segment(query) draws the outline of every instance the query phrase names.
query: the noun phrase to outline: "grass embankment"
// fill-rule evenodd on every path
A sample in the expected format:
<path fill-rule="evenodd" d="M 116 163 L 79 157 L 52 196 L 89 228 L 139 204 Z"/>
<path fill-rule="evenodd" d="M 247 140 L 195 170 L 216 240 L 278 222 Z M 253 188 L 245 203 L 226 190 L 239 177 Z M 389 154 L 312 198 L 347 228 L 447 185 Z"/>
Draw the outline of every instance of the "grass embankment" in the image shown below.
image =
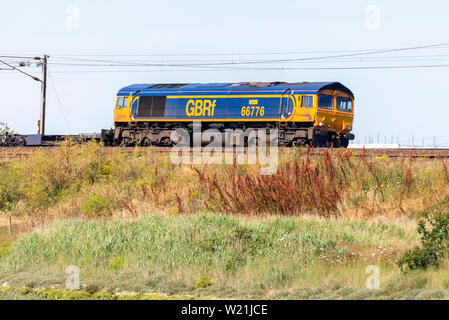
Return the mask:
<path fill-rule="evenodd" d="M 68 275 L 64 272 L 67 266 L 76 264 L 80 269 L 80 281 L 85 291 L 115 292 L 128 291 L 139 293 L 162 292 L 171 295 L 185 295 L 189 297 L 206 296 L 224 298 L 347 298 L 404 297 L 416 295 L 427 297 L 447 295 L 439 271 L 432 271 L 424 275 L 421 271 L 404 277 L 394 264 L 398 256 L 417 241 L 414 225 L 398 221 L 393 223 L 318 219 L 313 217 L 302 217 L 257 219 L 244 217 L 198 215 L 192 216 L 152 215 L 129 221 L 92 221 L 72 220 L 56 222 L 20 239 L 14 244 L 12 252 L 1 259 L 0 280 L 13 287 L 46 288 L 62 288 Z M 381 290 L 366 290 L 366 267 L 373 264 L 379 266 L 381 273 Z"/>
<path fill-rule="evenodd" d="M 442 159 L 391 159 L 384 157 L 355 156 L 349 151 L 334 151 L 322 157 L 313 157 L 303 150 L 280 150 L 279 171 L 273 176 L 260 176 L 258 165 L 173 165 L 167 155 L 155 154 L 151 148 L 130 154 L 117 150 L 106 149 L 94 144 L 73 147 L 67 143 L 56 149 L 38 152 L 26 160 L 0 164 L 0 209 L 5 223 L 11 215 L 13 235 L 7 235 L 7 224 L 2 222 L 0 240 L 0 284 L 7 283 L 0 296 L 22 298 L 103 298 L 118 298 L 117 293 L 128 291 L 143 294 L 153 292 L 184 297 L 265 298 L 448 298 L 449 279 L 444 274 L 445 260 L 439 268 L 401 273 L 396 263 L 402 253 L 419 243 L 415 220 L 424 212 L 435 210 L 447 212 L 449 208 L 449 178 L 446 161 Z M 59 291 L 68 276 L 64 270 L 70 265 L 79 266 L 83 294 Z M 366 290 L 366 268 L 369 264 L 380 267 L 381 286 L 379 290 Z"/>

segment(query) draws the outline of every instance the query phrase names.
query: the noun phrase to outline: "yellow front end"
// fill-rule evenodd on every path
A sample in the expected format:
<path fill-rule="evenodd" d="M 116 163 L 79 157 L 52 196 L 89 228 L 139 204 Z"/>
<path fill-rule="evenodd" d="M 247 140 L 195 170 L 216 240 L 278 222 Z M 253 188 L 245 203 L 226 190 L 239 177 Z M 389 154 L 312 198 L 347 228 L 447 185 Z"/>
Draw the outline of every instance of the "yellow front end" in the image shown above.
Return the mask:
<path fill-rule="evenodd" d="M 131 102 L 131 97 L 127 96 L 117 96 L 114 112 L 114 124 L 119 123 L 126 122 L 130 122 L 131 120 L 131 112 L 130 108 Z"/>
<path fill-rule="evenodd" d="M 347 93 L 336 90 L 323 90 L 316 95 L 316 115 L 313 127 L 325 129 L 331 131 L 349 133 L 352 129 L 354 110 L 354 99 Z"/>
<path fill-rule="evenodd" d="M 296 107 L 295 114 L 292 120 L 296 122 L 312 123 L 314 128 L 337 132 L 342 132 L 349 133 L 352 129 L 354 110 L 354 99 L 347 93 L 336 90 L 321 90 L 318 94 L 310 95 L 296 95 Z"/>

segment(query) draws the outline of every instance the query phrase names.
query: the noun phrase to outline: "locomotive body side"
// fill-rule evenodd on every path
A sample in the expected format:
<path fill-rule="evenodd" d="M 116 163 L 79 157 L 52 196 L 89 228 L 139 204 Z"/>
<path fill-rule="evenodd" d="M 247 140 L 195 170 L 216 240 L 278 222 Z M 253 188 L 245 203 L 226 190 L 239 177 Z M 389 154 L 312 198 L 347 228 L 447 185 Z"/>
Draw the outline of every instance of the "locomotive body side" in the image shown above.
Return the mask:
<path fill-rule="evenodd" d="M 348 140 L 352 138 L 353 103 L 354 99 L 351 91 L 339 83 L 277 83 L 271 84 L 225 83 L 223 84 L 180 84 L 134 85 L 123 88 L 118 92 L 114 117 L 113 144 L 132 145 L 137 143 L 142 145 L 155 144 L 169 144 L 169 133 L 176 128 L 192 129 L 191 122 L 201 122 L 205 129 L 211 127 L 220 129 L 253 128 L 280 129 L 281 143 L 288 145 L 295 144 L 300 145 L 309 144 L 319 146 L 347 146 Z"/>

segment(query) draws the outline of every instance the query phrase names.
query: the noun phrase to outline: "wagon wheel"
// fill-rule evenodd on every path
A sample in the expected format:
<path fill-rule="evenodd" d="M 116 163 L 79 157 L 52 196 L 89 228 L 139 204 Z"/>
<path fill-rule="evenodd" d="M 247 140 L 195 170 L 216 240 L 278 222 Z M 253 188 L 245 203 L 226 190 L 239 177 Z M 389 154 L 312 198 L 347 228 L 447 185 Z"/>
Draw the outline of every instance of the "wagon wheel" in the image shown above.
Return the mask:
<path fill-rule="evenodd" d="M 144 147 L 151 146 L 151 142 L 149 138 L 145 137 L 141 140 L 141 141 L 140 145 Z"/>

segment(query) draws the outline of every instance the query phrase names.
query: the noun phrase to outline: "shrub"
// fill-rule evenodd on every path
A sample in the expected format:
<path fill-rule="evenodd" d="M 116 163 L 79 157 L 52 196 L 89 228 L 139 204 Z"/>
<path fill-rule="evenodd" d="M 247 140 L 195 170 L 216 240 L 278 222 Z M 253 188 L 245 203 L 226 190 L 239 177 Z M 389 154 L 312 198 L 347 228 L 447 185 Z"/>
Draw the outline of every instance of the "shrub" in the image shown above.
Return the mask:
<path fill-rule="evenodd" d="M 112 211 L 112 206 L 109 201 L 109 200 L 104 197 L 100 195 L 94 195 L 88 200 L 82 208 L 82 212 L 87 215 L 92 217 L 105 216 L 110 215 Z"/>
<path fill-rule="evenodd" d="M 17 167 L 12 165 L 6 164 L 0 164 L 0 210 L 8 210 L 12 208 L 16 204 L 20 197 L 20 192 L 18 191 L 20 180 L 20 175 Z"/>
<path fill-rule="evenodd" d="M 55 203 L 63 196 L 70 186 L 71 181 L 70 177 L 70 173 L 66 166 L 65 160 L 58 158 L 54 155 L 45 152 L 45 150 L 39 150 L 30 157 L 27 161 L 20 165 L 20 183 L 18 189 L 23 196 L 27 207 L 31 211 L 35 211 L 46 208 Z"/>
<path fill-rule="evenodd" d="M 10 243 L 4 242 L 6 243 L 0 243 L 0 259 L 3 256 L 7 255 L 12 252 L 12 247 Z"/>
<path fill-rule="evenodd" d="M 323 157 L 313 164 L 308 153 L 302 160 L 296 159 L 292 162 L 281 165 L 276 173 L 272 175 L 260 175 L 243 172 L 235 165 L 230 167 L 227 173 L 229 177 L 224 181 L 220 181 L 215 174 L 209 177 L 195 167 L 195 170 L 208 198 L 206 205 L 210 211 L 213 207 L 213 210 L 235 213 L 255 214 L 262 213 L 285 214 L 298 214 L 304 211 L 313 211 L 321 215 L 327 216 L 336 215 L 338 206 L 348 186 L 349 166 L 346 165 L 346 161 L 350 162 L 350 153 L 333 159 L 328 152 L 324 150 Z"/>
<path fill-rule="evenodd" d="M 113 257 L 108 260 L 109 268 L 113 270 L 119 270 L 123 269 L 124 265 L 124 259 L 121 257 Z"/>
<path fill-rule="evenodd" d="M 429 266 L 438 266 L 438 257 L 437 252 L 435 252 L 434 248 L 430 247 L 418 247 L 406 252 L 401 258 L 398 262 L 400 269 L 404 272 L 408 270 L 425 269 Z"/>
<path fill-rule="evenodd" d="M 11 134 L 15 134 L 16 132 L 9 127 L 6 123 L 2 122 L 0 122 L 0 135 L 5 135 L 9 133 Z"/>
<path fill-rule="evenodd" d="M 210 279 L 206 274 L 202 274 L 199 279 L 196 280 L 195 285 L 196 287 L 200 288 L 204 288 L 212 285 L 213 283 Z"/>
<path fill-rule="evenodd" d="M 90 284 L 88 285 L 83 289 L 87 292 L 92 295 L 100 291 L 100 289 L 98 285 L 94 284 Z"/>
<path fill-rule="evenodd" d="M 413 249 L 405 253 L 398 262 L 399 268 L 404 272 L 409 270 L 422 269 L 426 269 L 430 266 L 438 266 L 441 259 L 446 256 L 449 248 L 449 214 L 434 213 L 430 214 L 426 212 L 424 220 L 420 220 L 418 224 L 418 232 L 421 236 L 421 246 Z M 431 225 L 428 230 L 427 225 Z"/>

